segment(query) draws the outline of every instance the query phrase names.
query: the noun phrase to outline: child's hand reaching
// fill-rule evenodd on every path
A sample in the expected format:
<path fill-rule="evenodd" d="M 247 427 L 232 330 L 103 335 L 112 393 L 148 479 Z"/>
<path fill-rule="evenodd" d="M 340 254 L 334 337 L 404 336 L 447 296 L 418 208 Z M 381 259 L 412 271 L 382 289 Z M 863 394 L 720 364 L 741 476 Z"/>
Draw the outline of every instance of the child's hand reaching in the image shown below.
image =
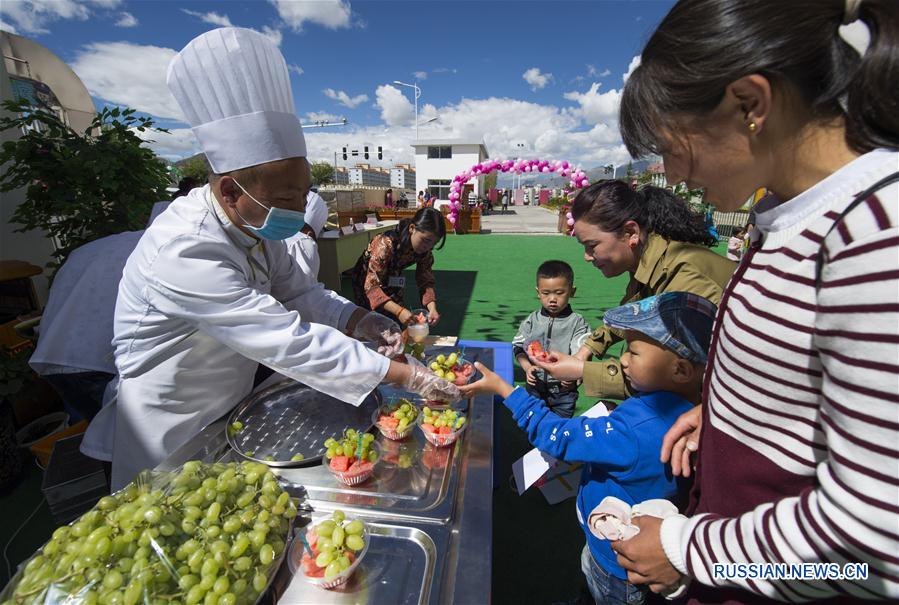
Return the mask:
<path fill-rule="evenodd" d="M 532 386 L 536 386 L 537 379 L 536 372 L 540 369 L 535 366 L 530 363 L 525 370 L 526 383 Z"/>
<path fill-rule="evenodd" d="M 556 351 L 549 351 L 550 359 L 555 359 L 555 361 L 543 361 L 529 356 L 529 358 L 534 365 L 546 371 L 555 378 L 561 381 L 574 381 L 583 378 L 584 366 L 584 361 L 575 356 L 566 354 Z"/>
<path fill-rule="evenodd" d="M 481 393 L 491 393 L 506 398 L 512 393 L 514 387 L 479 362 L 475 362 L 475 366 L 482 374 L 482 378 L 476 382 L 460 387 L 463 397 L 468 398 Z"/>

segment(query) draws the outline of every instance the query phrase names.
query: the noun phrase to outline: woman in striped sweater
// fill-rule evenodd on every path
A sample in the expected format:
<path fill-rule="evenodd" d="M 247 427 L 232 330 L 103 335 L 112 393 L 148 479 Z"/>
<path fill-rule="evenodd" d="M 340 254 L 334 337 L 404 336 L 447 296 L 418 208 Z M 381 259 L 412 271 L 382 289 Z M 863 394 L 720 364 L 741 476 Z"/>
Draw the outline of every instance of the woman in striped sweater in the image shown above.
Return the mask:
<path fill-rule="evenodd" d="M 623 139 L 632 155 L 662 154 L 669 182 L 686 181 L 691 188 L 706 187 L 706 197 L 724 212 L 738 208 L 758 187 L 765 186 L 782 202 L 760 213 L 751 247 L 722 297 L 705 378 L 695 486 L 689 516 L 665 519 L 641 518 L 641 534 L 614 546 L 631 580 L 659 591 L 690 578 L 690 603 L 850 602 L 899 599 L 899 230 L 899 1 L 890 0 L 681 0 L 658 26 L 623 91 L 620 120 Z M 839 26 L 861 20 L 871 33 L 868 48 L 860 54 L 841 37 Z M 680 432 L 669 434 L 668 444 L 698 432 L 699 418 L 690 415 L 679 422 Z M 732 564 L 815 563 L 834 563 L 828 568 L 739 567 Z M 867 563 L 867 577 L 839 577 L 843 564 Z M 674 470 L 683 465 L 683 439 L 675 450 Z M 775 575 L 782 571 L 810 574 L 789 580 Z"/>

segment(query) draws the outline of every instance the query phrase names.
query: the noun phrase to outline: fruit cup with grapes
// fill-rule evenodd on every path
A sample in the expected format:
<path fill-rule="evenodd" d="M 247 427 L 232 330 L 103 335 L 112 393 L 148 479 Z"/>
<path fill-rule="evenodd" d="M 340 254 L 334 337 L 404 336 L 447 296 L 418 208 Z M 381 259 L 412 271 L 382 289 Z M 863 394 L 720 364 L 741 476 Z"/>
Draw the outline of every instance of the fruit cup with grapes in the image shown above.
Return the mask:
<path fill-rule="evenodd" d="M 462 386 L 469 383 L 475 372 L 473 364 L 462 358 L 459 352 L 454 352 L 447 355 L 441 354 L 427 360 L 427 367 L 438 376 L 458 386 Z"/>
<path fill-rule="evenodd" d="M 368 550 L 369 538 L 366 524 L 360 519 L 347 519 L 344 511 L 336 510 L 332 515 L 320 520 L 317 524 L 308 526 L 305 535 L 293 544 L 290 560 L 292 568 L 297 555 L 297 551 L 301 551 L 300 566 L 304 576 L 310 582 L 326 589 L 334 588 L 347 582 Z"/>
<path fill-rule="evenodd" d="M 420 412 L 417 406 L 408 399 L 402 398 L 396 401 L 381 406 L 373 413 L 372 420 L 384 436 L 391 440 L 401 440 L 407 437 L 412 431 Z"/>
<path fill-rule="evenodd" d="M 380 456 L 378 447 L 374 440 L 374 435 L 370 433 L 357 431 L 353 429 L 346 429 L 342 435 L 337 438 L 333 437 L 325 440 L 324 444 L 326 451 L 322 462 L 338 480 L 345 485 L 352 486 L 361 484 L 373 475 L 375 466 Z"/>

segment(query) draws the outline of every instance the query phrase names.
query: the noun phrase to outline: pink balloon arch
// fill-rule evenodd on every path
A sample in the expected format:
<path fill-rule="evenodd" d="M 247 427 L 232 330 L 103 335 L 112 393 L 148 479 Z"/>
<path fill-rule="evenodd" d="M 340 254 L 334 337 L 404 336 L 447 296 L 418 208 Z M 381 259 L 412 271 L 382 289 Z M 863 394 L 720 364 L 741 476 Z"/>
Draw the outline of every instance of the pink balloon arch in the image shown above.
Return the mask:
<path fill-rule="evenodd" d="M 555 160 L 551 161 L 538 159 L 520 160 L 487 160 L 477 164 L 455 176 L 451 184 L 449 193 L 450 211 L 448 218 L 455 228 L 461 203 L 460 199 L 463 186 L 474 177 L 485 175 L 498 171 L 505 173 L 521 174 L 526 173 L 556 173 L 565 178 L 569 178 L 571 189 L 578 189 L 590 185 L 586 175 L 580 168 L 576 168 L 567 161 Z M 572 226 L 574 222 L 570 212 L 567 214 L 568 226 Z"/>

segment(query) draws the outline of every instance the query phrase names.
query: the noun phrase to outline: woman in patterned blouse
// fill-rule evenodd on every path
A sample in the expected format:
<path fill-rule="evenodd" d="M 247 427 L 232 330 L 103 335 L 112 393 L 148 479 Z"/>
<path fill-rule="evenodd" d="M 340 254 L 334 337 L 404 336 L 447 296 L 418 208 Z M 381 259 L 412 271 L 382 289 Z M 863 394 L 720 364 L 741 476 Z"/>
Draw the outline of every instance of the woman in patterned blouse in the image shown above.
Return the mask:
<path fill-rule="evenodd" d="M 401 275 L 404 269 L 416 264 L 416 279 L 422 306 L 429 310 L 429 324 L 435 324 L 440 318 L 436 305 L 435 282 L 432 270 L 434 259 L 432 252 L 436 245 L 437 249 L 443 248 L 446 233 L 444 218 L 435 208 L 420 208 L 412 219 L 402 219 L 396 229 L 376 236 L 357 262 L 353 272 L 353 284 L 356 302 L 360 306 L 396 318 L 401 325 L 407 324 L 412 318 L 412 312 L 404 306 L 405 278 Z"/>

